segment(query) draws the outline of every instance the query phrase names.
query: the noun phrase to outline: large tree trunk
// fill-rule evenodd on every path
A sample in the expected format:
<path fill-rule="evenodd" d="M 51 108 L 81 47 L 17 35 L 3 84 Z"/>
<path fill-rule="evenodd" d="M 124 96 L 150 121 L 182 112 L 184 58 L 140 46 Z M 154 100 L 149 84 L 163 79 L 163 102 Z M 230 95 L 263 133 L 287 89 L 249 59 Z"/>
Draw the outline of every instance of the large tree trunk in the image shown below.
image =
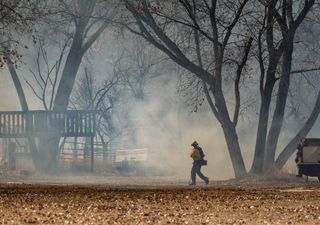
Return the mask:
<path fill-rule="evenodd" d="M 80 18 L 77 22 L 76 26 L 76 30 L 73 39 L 65 64 L 59 84 L 56 96 L 54 101 L 53 110 L 59 111 L 63 111 L 67 110 L 69 101 L 76 78 L 77 73 L 81 63 L 83 56 L 90 47 L 99 36 L 106 28 L 108 23 L 105 23 L 98 28 L 90 37 L 86 37 L 86 34 L 90 28 L 89 22 L 90 16 L 86 15 L 84 18 Z M 56 162 L 58 151 L 59 153 L 59 137 L 53 137 L 51 143 L 52 145 L 50 149 L 51 153 L 47 155 L 49 155 L 52 161 Z M 91 11 L 87 12 L 87 13 L 91 14 L 96 3 L 88 2 L 83 5 L 85 7 L 89 7 Z M 87 11 L 83 7 L 82 10 Z M 53 165 L 53 168 L 57 167 Z"/>
<path fill-rule="evenodd" d="M 275 77 L 276 67 L 279 57 L 280 56 L 271 56 L 269 59 L 269 64 L 267 72 L 267 79 L 264 89 L 262 86 L 260 91 L 261 95 L 261 101 L 259 117 L 255 149 L 253 161 L 252 166 L 250 172 L 254 174 L 261 174 L 263 171 L 264 158 L 265 154 L 266 139 L 269 119 L 269 112 L 271 101 L 273 91 L 276 81 Z"/>
<path fill-rule="evenodd" d="M 65 66 L 63 70 L 61 78 L 55 99 L 53 110 L 66 110 L 68 106 L 69 100 L 78 70 L 81 63 L 82 57 L 83 56 L 81 50 L 81 42 L 77 39 L 75 39 L 72 45 L 69 53 L 66 60 Z"/>
<path fill-rule="evenodd" d="M 219 122 L 221 123 L 225 138 L 228 148 L 229 153 L 232 163 L 234 171 L 235 177 L 237 179 L 245 177 L 247 174 L 240 147 L 238 137 L 236 131 L 235 125 L 234 124 L 230 119 L 226 105 L 222 93 L 217 93 L 221 91 L 220 89 L 216 89 L 214 93 L 215 100 L 217 107 L 219 110 Z"/>
<path fill-rule="evenodd" d="M 269 113 L 272 95 L 274 87 L 276 80 L 275 75 L 277 66 L 280 58 L 281 52 L 275 49 L 274 42 L 274 13 L 273 9 L 275 6 L 277 1 L 271 0 L 267 7 L 267 12 L 266 19 L 267 23 L 266 30 L 266 39 L 267 47 L 269 55 L 268 60 L 268 67 L 265 79 L 265 72 L 263 58 L 263 53 L 261 43 L 262 42 L 261 38 L 264 27 L 261 31 L 258 42 L 259 52 L 259 60 L 261 73 L 260 82 L 260 89 L 261 101 L 256 141 L 253 163 L 250 172 L 256 174 L 261 174 L 263 170 L 265 153 L 266 141 L 269 119 Z"/>
<path fill-rule="evenodd" d="M 271 100 L 272 88 L 269 92 L 268 90 L 268 95 L 262 97 L 259 116 L 258 126 L 254 156 L 252 166 L 250 172 L 254 174 L 258 174 L 262 173 L 263 168 L 264 154 L 268 124 L 269 113 L 269 109 Z"/>
<path fill-rule="evenodd" d="M 83 40 L 82 31 L 83 27 L 76 30 L 64 67 L 62 73 L 54 103 L 53 110 L 59 111 L 63 111 L 67 110 L 68 105 L 71 94 L 74 84 L 79 67 L 81 63 L 84 52 L 82 48 Z M 43 152 L 43 157 L 46 162 L 46 172 L 56 172 L 58 168 L 57 167 L 57 158 L 59 151 L 59 145 L 60 137 L 42 137 L 39 139 L 39 143 L 43 143 L 45 145 L 40 145 L 41 147 L 40 151 Z"/>
<path fill-rule="evenodd" d="M 8 68 L 12 79 L 17 92 L 20 104 L 23 111 L 29 111 L 29 109 L 25 95 L 23 90 L 22 87 L 20 80 L 17 74 L 13 64 L 12 63 L 8 63 L 7 66 Z"/>
<path fill-rule="evenodd" d="M 280 133 L 282 127 L 285 110 L 286 104 L 290 83 L 290 78 L 292 61 L 293 45 L 293 37 L 286 41 L 286 47 L 283 54 L 282 69 L 279 86 L 274 114 L 267 140 L 266 149 L 266 153 L 264 161 L 264 171 L 267 171 L 272 168 L 275 158 L 276 149 Z"/>
<path fill-rule="evenodd" d="M 39 139 L 39 156 L 41 159 L 41 165 L 42 171 L 49 174 L 52 173 L 58 173 L 57 158 L 59 150 L 59 142 L 60 138 L 59 137 L 45 136 L 40 136 Z"/>
<path fill-rule="evenodd" d="M 224 119 L 222 119 L 223 123 L 222 125 L 224 134 L 228 148 L 229 153 L 232 163 L 235 176 L 236 179 L 244 178 L 247 174 L 240 147 L 239 143 L 238 138 L 234 124 L 230 121 L 224 121 Z"/>

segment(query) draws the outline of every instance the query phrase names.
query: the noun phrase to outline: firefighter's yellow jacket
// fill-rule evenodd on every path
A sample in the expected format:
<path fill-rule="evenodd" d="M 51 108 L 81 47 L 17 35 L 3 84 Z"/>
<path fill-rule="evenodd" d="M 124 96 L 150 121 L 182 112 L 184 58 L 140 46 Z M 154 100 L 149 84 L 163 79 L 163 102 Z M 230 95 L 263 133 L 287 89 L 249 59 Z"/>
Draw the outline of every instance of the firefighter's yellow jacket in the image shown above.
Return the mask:
<path fill-rule="evenodd" d="M 199 149 L 195 148 L 193 148 L 191 152 L 190 157 L 194 160 L 200 160 L 201 159 L 199 151 Z"/>

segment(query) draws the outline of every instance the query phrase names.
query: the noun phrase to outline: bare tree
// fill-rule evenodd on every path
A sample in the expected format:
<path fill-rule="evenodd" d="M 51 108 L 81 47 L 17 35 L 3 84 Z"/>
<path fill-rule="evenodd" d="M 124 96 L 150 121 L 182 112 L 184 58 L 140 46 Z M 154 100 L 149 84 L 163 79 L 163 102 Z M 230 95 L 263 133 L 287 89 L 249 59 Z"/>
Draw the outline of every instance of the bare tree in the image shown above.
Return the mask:
<path fill-rule="evenodd" d="M 160 72 L 158 68 L 161 66 L 161 63 L 166 62 L 168 58 L 164 58 L 164 55 L 160 54 L 158 50 L 153 48 L 152 46 L 139 36 L 134 36 L 133 37 L 131 33 L 127 34 L 123 34 L 119 44 L 119 48 L 121 53 L 115 61 L 113 66 L 114 68 L 114 73 L 118 74 L 121 78 L 121 79 L 131 92 L 134 98 L 140 101 L 144 101 L 146 96 L 145 89 L 148 82 L 154 78 L 162 75 L 167 71 L 169 71 L 162 67 Z"/>
<path fill-rule="evenodd" d="M 61 9 L 59 9 L 62 17 L 69 18 L 74 24 L 75 29 L 73 34 L 72 41 L 62 73 L 60 82 L 58 88 L 56 97 L 55 97 L 53 109 L 56 110 L 66 110 L 68 106 L 68 103 L 75 80 L 82 58 L 86 52 L 92 45 L 107 27 L 110 23 L 111 19 L 115 16 L 116 11 L 112 2 L 98 1 L 99 0 L 89 1 L 81 0 L 68 2 L 67 0 L 59 1 Z M 103 21 L 93 18 L 97 13 L 101 13 L 101 7 L 105 9 L 102 16 L 107 19 Z M 106 20 L 109 19 L 109 22 Z"/>
<path fill-rule="evenodd" d="M 119 78 L 117 74 L 113 74 L 110 79 L 105 79 L 102 81 L 98 79 L 92 74 L 91 70 L 86 67 L 84 73 L 77 83 L 76 87 L 71 99 L 70 103 L 74 109 L 78 109 L 95 110 L 99 111 L 97 118 L 97 134 L 101 141 L 103 148 L 104 159 L 109 148 L 108 147 L 109 143 L 117 137 L 120 133 L 122 127 L 115 126 L 114 121 L 114 117 L 117 113 L 117 106 L 121 93 L 117 90 L 117 86 L 119 86 Z"/>
<path fill-rule="evenodd" d="M 45 109 L 60 110 L 66 110 L 79 67 L 83 57 L 87 51 L 104 31 L 110 23 L 110 19 L 114 17 L 117 12 L 112 1 L 102 1 L 97 0 L 91 1 L 78 0 L 74 1 L 65 0 L 59 1 L 54 0 L 52 1 L 44 1 L 51 6 L 50 12 L 45 19 L 50 28 L 55 30 L 56 33 L 62 31 L 70 42 L 70 46 L 65 47 L 63 53 L 66 56 L 63 62 L 61 60 L 62 54 L 53 66 L 49 68 L 45 52 L 40 49 L 38 56 L 39 61 L 38 66 L 38 72 L 34 73 L 34 77 L 41 90 L 40 96 L 38 90 L 33 89 L 35 94 L 43 101 Z M 56 168 L 55 160 L 58 153 L 58 149 L 59 137 L 43 137 L 39 139 L 39 147 L 38 151 L 42 156 L 41 160 L 42 164 L 42 171 L 49 171 Z M 56 75 L 58 66 L 62 70 L 59 81 Z M 56 92 L 51 92 L 49 96 L 47 91 L 50 86 L 56 88 Z M 40 61 L 40 57 L 45 66 L 42 71 L 39 71 Z M 103 16 L 104 20 L 94 18 L 94 14 Z M 64 24 L 63 29 L 56 29 L 60 24 Z M 50 77 L 55 73 L 55 78 Z M 22 88 L 19 92 L 23 93 Z M 46 77 L 42 76 L 46 73 Z"/>
<path fill-rule="evenodd" d="M 25 79 L 26 83 L 32 90 L 35 95 L 40 101 L 43 105 L 44 109 L 48 111 L 52 110 L 53 100 L 55 94 L 56 86 L 59 76 L 60 69 L 62 61 L 68 41 L 65 42 L 64 46 L 61 47 L 61 52 L 59 57 L 57 61 L 52 65 L 48 58 L 46 47 L 42 40 L 38 40 L 34 43 L 38 43 L 38 50 L 36 60 L 37 72 L 30 70 L 32 74 L 35 81 L 35 85 L 30 79 Z M 20 76 L 19 76 L 15 67 L 17 66 L 9 60 L 7 64 L 10 73 L 12 78 L 19 98 L 20 104 L 23 111 L 29 111 L 29 108 L 25 94 L 20 81 Z M 37 146 L 35 140 L 29 136 L 28 140 L 33 161 L 36 169 L 42 170 L 44 166 L 42 162 L 42 156 L 43 152 L 39 151 L 39 146 Z M 7 58 L 10 59 L 10 54 L 7 54 Z"/>
<path fill-rule="evenodd" d="M 101 1 L 97 0 L 91 1 L 80 0 L 74 1 L 63 0 L 56 2 L 57 6 L 54 10 L 56 14 L 53 19 L 53 21 L 57 21 L 62 20 L 71 22 L 72 26 L 69 28 L 67 33 L 71 34 L 70 45 L 66 53 L 66 59 L 63 65 L 60 80 L 57 86 L 57 91 L 54 98 L 52 108 L 54 110 L 66 110 L 68 106 L 69 101 L 76 77 L 83 57 L 87 51 L 93 44 L 108 26 L 110 23 L 110 19 L 114 17 L 116 13 L 115 8 L 111 1 Z M 46 146 L 43 144 L 47 143 L 47 148 L 39 150 L 40 151 L 46 152 L 44 161 L 47 161 L 47 168 L 43 168 L 48 171 L 54 170 L 56 166 L 55 160 L 58 153 L 58 149 L 59 137 L 49 137 L 39 140 L 43 143 L 38 146 Z M 106 20 L 95 19 L 94 16 L 99 15 L 100 13 Z"/>
<path fill-rule="evenodd" d="M 315 123 L 318 117 L 320 109 L 319 106 L 320 97 L 319 86 L 319 68 L 320 63 L 319 58 L 319 49 L 320 45 L 319 38 L 320 25 L 319 14 L 319 5 L 316 5 L 311 11 L 308 17 L 308 22 L 303 24 L 297 32 L 297 37 L 295 42 L 299 51 L 294 52 L 293 59 L 293 68 L 291 72 L 291 77 L 298 82 L 297 84 L 293 83 L 295 88 L 294 90 L 298 100 L 298 106 L 297 110 L 300 116 L 297 120 L 301 120 L 300 126 L 298 127 L 297 131 L 293 137 L 280 153 L 275 162 L 275 168 L 281 169 L 292 154 L 293 154 L 300 139 L 306 137 L 309 132 Z"/>
<path fill-rule="evenodd" d="M 314 1 L 305 1 L 301 9 L 295 15 L 293 12 L 293 1 L 281 1 L 276 0 L 272 1 L 264 2 L 266 12 L 259 34 L 258 39 L 260 74 L 260 88 L 261 102 L 257 135 L 254 158 L 251 170 L 254 173 L 260 173 L 271 169 L 275 159 L 275 153 L 283 121 L 290 81 L 292 55 L 294 48 L 294 41 L 295 33 L 314 4 Z M 271 100 L 275 85 L 279 79 L 279 85 L 275 107 L 269 132 L 267 131 Z M 262 43 L 262 36 L 265 31 L 265 42 L 267 47 L 268 57 L 267 69 L 265 66 Z M 279 76 L 277 78 L 277 71 L 278 65 L 280 69 Z M 281 28 L 277 34 L 277 27 Z"/>
<path fill-rule="evenodd" d="M 3 68 L 6 63 L 16 89 L 21 107 L 22 111 L 23 110 L 28 112 L 29 108 L 25 94 L 21 84 L 21 82 L 16 70 L 17 64 L 21 60 L 22 56 L 19 52 L 21 47 L 27 48 L 27 46 L 16 37 L 22 34 L 31 34 L 33 26 L 40 17 L 46 14 L 45 9 L 46 4 L 41 1 L 35 0 L 27 1 L 21 0 L 5 1 L 6 0 L 0 2 L 0 30 L 2 33 L 0 40 L 0 68 Z M 33 138 L 29 137 L 28 140 L 31 153 L 36 168 L 40 168 L 40 162 L 35 141 Z"/>
<path fill-rule="evenodd" d="M 237 3 L 226 1 L 192 1 L 187 0 L 167 2 L 161 4 L 156 1 L 148 1 L 144 0 L 137 2 L 135 1 L 125 0 L 125 5 L 132 14 L 135 20 L 135 26 L 127 25 L 128 29 L 141 36 L 170 57 L 175 62 L 179 65 L 197 76 L 204 83 L 203 88 L 212 111 L 215 116 L 221 124 L 225 136 L 235 175 L 238 178 L 245 176 L 246 172 L 238 140 L 238 136 L 236 130 L 236 126 L 238 115 L 238 109 L 234 108 L 234 116 L 232 120 L 230 114 L 223 91 L 224 62 L 232 58 L 232 49 L 235 45 L 232 43 L 248 43 L 243 45 L 243 53 L 239 61 L 236 57 L 232 59 L 237 65 L 237 74 L 241 76 L 252 42 L 249 37 L 235 35 L 235 30 L 237 29 L 248 1 L 245 0 Z M 180 36 L 175 36 L 174 30 L 179 30 Z M 237 101 L 241 98 L 236 97 Z M 237 102 L 236 107 L 240 106 Z M 193 47 L 189 46 L 191 42 Z M 237 82 L 235 87 L 237 90 Z"/>
<path fill-rule="evenodd" d="M 293 1 L 279 1 L 281 0 L 255 2 L 243 1 L 237 3 L 226 1 L 195 1 L 183 0 L 161 3 L 154 1 L 135 1 L 125 0 L 125 5 L 131 13 L 135 23 L 128 23 L 127 28 L 136 34 L 141 36 L 170 57 L 173 61 L 193 74 L 203 82 L 203 91 L 213 113 L 222 126 L 233 165 L 236 178 L 244 176 L 246 172 L 241 154 L 236 127 L 240 110 L 240 89 L 239 82 L 245 69 L 254 38 L 257 44 L 258 54 L 258 60 L 260 67 L 260 88 L 261 102 L 254 159 L 251 172 L 258 173 L 269 170 L 274 165 L 275 152 L 281 130 L 289 87 L 295 36 L 297 30 L 316 1 L 305 1 L 300 5 Z M 226 94 L 223 90 L 223 79 L 229 72 L 234 74 L 234 87 L 235 105 L 233 109 L 233 118 L 230 117 L 230 110 L 225 102 Z M 268 131 L 269 114 L 272 98 L 277 80 L 279 84 L 276 96 L 275 107 L 269 132 Z M 252 19 L 256 17 L 260 17 L 258 32 L 250 34 L 251 27 L 247 24 L 253 25 Z M 241 46 L 241 51 L 235 54 L 236 46 Z M 229 65 L 232 61 L 235 66 L 227 69 L 225 65 Z"/>
<path fill-rule="evenodd" d="M 44 110 L 49 111 L 53 109 L 53 101 L 56 94 L 57 85 L 60 79 L 61 68 L 67 48 L 69 44 L 70 40 L 68 39 L 61 43 L 63 44 L 59 44 L 59 50 L 60 52 L 55 62 L 51 63 L 49 58 L 53 56 L 48 56 L 48 44 L 45 44 L 45 40 L 41 39 L 37 40 L 38 46 L 38 50 L 36 56 L 36 71 L 29 69 L 33 77 L 34 82 L 31 82 L 31 79 L 25 79 L 25 81 L 34 94 L 38 99 L 42 103 Z"/>

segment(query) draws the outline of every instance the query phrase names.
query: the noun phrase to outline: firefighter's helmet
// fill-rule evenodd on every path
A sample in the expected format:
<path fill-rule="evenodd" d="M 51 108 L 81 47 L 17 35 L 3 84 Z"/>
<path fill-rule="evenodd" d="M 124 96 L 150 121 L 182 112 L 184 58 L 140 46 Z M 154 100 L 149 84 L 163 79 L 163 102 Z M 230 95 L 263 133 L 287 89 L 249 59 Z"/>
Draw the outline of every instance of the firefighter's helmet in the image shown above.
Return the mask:
<path fill-rule="evenodd" d="M 197 146 L 198 144 L 198 142 L 197 141 L 193 141 L 191 145 L 192 146 Z"/>

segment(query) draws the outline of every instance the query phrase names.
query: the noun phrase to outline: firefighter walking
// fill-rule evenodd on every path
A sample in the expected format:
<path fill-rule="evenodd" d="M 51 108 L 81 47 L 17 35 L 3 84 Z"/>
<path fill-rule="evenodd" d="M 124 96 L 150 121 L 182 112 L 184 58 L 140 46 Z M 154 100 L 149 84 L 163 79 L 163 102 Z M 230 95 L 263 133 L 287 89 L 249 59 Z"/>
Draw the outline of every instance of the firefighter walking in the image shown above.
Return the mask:
<path fill-rule="evenodd" d="M 207 165 L 207 161 L 205 160 L 204 159 L 204 155 L 205 156 L 202 149 L 197 142 L 198 141 L 195 141 L 190 145 L 194 147 L 193 148 L 191 152 L 190 156 L 193 160 L 193 165 L 191 171 L 191 181 L 190 185 L 196 185 L 196 175 L 198 175 L 201 179 L 205 181 L 206 184 L 210 183 L 209 182 L 209 178 L 202 174 L 201 169 L 201 168 L 203 165 Z"/>

